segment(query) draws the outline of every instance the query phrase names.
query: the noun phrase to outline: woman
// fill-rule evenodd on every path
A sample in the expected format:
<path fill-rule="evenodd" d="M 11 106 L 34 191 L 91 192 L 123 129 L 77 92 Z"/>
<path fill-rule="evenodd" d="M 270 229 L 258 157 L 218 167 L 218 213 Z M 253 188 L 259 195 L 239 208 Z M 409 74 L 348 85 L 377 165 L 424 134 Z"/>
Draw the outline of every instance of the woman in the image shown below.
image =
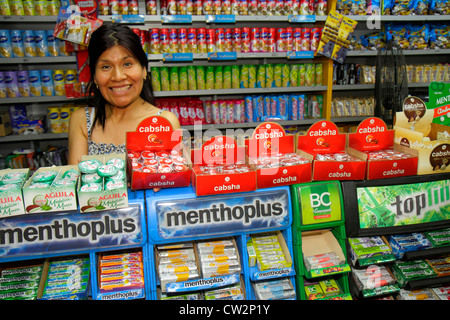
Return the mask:
<path fill-rule="evenodd" d="M 135 131 L 139 123 L 145 118 L 156 115 L 160 115 L 167 118 L 171 123 L 174 129 L 179 129 L 180 125 L 178 119 L 173 113 L 161 110 L 153 105 L 153 97 L 150 77 L 147 72 L 147 57 L 141 45 L 138 35 L 125 25 L 104 25 L 99 28 L 92 34 L 88 48 L 91 77 L 87 87 L 89 98 L 89 107 L 77 109 L 71 116 L 69 130 L 69 164 L 76 165 L 80 162 L 83 155 L 87 155 L 125 152 L 126 131 Z"/>

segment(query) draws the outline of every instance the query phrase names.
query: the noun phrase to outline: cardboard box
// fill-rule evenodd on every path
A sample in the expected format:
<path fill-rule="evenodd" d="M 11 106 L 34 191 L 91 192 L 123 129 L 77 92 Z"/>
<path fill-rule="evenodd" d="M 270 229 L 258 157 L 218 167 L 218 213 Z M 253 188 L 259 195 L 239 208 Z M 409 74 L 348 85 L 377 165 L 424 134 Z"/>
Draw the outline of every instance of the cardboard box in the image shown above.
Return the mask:
<path fill-rule="evenodd" d="M 106 210 L 110 209 L 125 208 L 129 206 L 128 197 L 128 188 L 126 182 L 123 187 L 122 187 L 111 190 L 89 191 L 82 191 L 80 182 L 77 192 L 78 201 L 81 213 Z M 98 155 L 86 155 L 82 157 L 81 161 L 92 159 L 96 159 L 100 161 L 104 164 L 109 160 L 115 158 L 119 158 L 126 162 L 126 156 L 121 153 L 110 153 L 112 154 Z"/>
<path fill-rule="evenodd" d="M 154 116 L 143 120 L 138 126 L 136 132 L 126 132 L 127 159 L 128 175 L 130 176 L 131 188 L 135 190 L 140 189 L 182 187 L 189 186 L 191 182 L 191 171 L 192 165 L 189 152 L 182 142 L 182 130 L 173 130 L 171 123 L 166 118 L 159 116 Z M 160 161 L 156 166 L 156 171 L 145 164 L 141 158 L 137 160 L 134 155 L 141 155 L 143 151 L 154 152 L 165 152 L 170 155 L 172 151 L 182 155 L 184 166 L 178 170 L 178 166 L 170 165 L 170 171 L 159 170 Z"/>
<path fill-rule="evenodd" d="M 27 180 L 23 187 L 24 204 L 26 213 L 58 212 L 63 211 L 78 210 L 77 201 L 77 195 L 76 190 L 79 183 L 79 176 L 76 185 L 58 186 L 60 187 L 50 186 L 43 188 L 35 188 L 31 187 L 33 178 L 37 174 L 49 171 L 57 171 L 58 173 L 54 180 L 60 179 L 67 170 L 74 169 L 78 171 L 78 166 L 69 165 L 65 166 L 42 167 L 35 171 L 33 175 Z"/>
<path fill-rule="evenodd" d="M 346 145 L 346 134 L 340 133 L 336 125 L 330 121 L 319 121 L 312 125 L 308 130 L 306 135 L 297 135 L 297 153 L 304 155 L 312 160 L 313 166 L 312 180 L 318 181 L 329 180 L 361 180 L 365 178 L 366 162 L 353 154 L 349 160 L 344 161 L 332 160 L 333 161 L 323 160 L 317 160 L 318 157 L 330 154 L 336 154 L 343 155 L 347 154 Z"/>
<path fill-rule="evenodd" d="M 14 216 L 25 214 L 24 199 L 22 189 L 22 184 L 21 188 L 17 189 L 7 190 L 0 192 L 0 218 L 4 218 Z M 5 174 L 15 172 L 21 172 L 25 173 L 25 182 L 28 178 L 29 174 L 29 169 L 5 169 L 0 171 L 0 177 L 3 177 Z"/>
<path fill-rule="evenodd" d="M 0 136 L 6 136 L 12 133 L 12 129 L 10 117 L 8 113 L 2 113 L 4 114 L 0 114 Z"/>
<path fill-rule="evenodd" d="M 347 152 L 367 161 L 366 174 L 366 179 L 368 180 L 408 176 L 417 174 L 417 166 L 418 160 L 416 151 L 404 147 L 394 142 L 394 130 L 389 130 L 383 120 L 375 117 L 364 119 L 358 126 L 356 132 L 348 134 Z M 399 159 L 395 158 L 389 159 L 384 158 L 379 160 L 374 160 L 368 155 L 372 152 L 384 152 L 382 151 L 400 153 L 405 155 Z"/>
<path fill-rule="evenodd" d="M 256 127 L 250 139 L 246 139 L 246 150 L 249 163 L 254 164 L 256 168 L 257 184 L 257 189 L 287 185 L 310 182 L 312 174 L 312 165 L 310 159 L 296 153 L 295 140 L 295 136 L 286 134 L 284 129 L 279 124 L 271 122 L 265 122 Z M 264 158 L 270 162 L 270 166 L 258 168 L 258 161 Z M 287 162 L 291 159 L 294 159 L 293 154 L 303 158 L 304 162 Z M 286 158 L 280 161 L 280 157 L 284 155 L 291 155 L 291 158 Z"/>
<path fill-rule="evenodd" d="M 450 138 L 448 134 L 450 134 L 450 127 L 442 124 L 433 122 L 436 117 L 442 118 L 442 108 L 436 109 L 429 109 L 422 107 L 415 107 L 414 114 L 420 115 L 417 117 L 411 117 L 412 110 L 407 110 L 396 113 L 396 119 L 394 128 L 395 132 L 394 142 L 417 152 L 418 158 L 417 174 L 421 175 L 425 174 L 429 174 L 450 172 Z M 420 99 L 416 98 L 417 105 L 420 105 Z"/>
<path fill-rule="evenodd" d="M 216 136 L 205 142 L 200 149 L 193 149 L 191 152 L 191 157 L 194 161 L 192 169 L 192 186 L 197 196 L 234 193 L 239 192 L 246 192 L 256 190 L 256 171 L 254 166 L 248 164 L 245 159 L 245 146 L 238 146 L 237 142 L 232 138 L 227 136 Z"/>

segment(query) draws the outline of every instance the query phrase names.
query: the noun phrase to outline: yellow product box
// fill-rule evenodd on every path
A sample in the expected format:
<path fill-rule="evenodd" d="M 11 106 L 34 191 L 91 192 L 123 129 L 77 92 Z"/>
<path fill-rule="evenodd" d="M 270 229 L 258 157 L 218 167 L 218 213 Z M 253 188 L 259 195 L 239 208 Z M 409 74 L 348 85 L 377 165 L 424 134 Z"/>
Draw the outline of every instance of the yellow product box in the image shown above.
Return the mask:
<path fill-rule="evenodd" d="M 126 158 L 125 154 L 119 153 L 113 153 L 102 155 L 89 155 L 83 156 L 78 166 L 81 174 L 80 182 L 77 192 L 78 200 L 81 214 L 82 213 L 112 209 L 125 208 L 129 206 L 129 202 L 126 169 Z M 83 165 L 88 165 L 88 169 L 84 169 Z M 118 162 L 122 165 L 114 165 Z"/>
<path fill-rule="evenodd" d="M 247 249 L 249 261 L 249 266 L 252 267 L 256 265 L 256 252 L 253 244 L 251 240 L 248 240 L 247 243 Z"/>
<path fill-rule="evenodd" d="M 77 210 L 77 204 L 76 189 L 78 184 L 79 174 L 77 166 L 69 165 L 63 166 L 42 167 L 37 170 L 28 178 L 23 187 L 23 192 L 25 211 L 27 213 L 58 212 L 63 211 Z"/>
<path fill-rule="evenodd" d="M 418 168 L 417 173 L 418 175 L 450 172 L 450 126 L 434 122 L 436 113 L 443 108 L 430 109 L 425 107 L 425 103 L 417 97 L 408 97 L 404 103 L 404 111 L 396 113 L 396 119 L 394 127 L 395 133 L 394 142 L 418 151 Z"/>

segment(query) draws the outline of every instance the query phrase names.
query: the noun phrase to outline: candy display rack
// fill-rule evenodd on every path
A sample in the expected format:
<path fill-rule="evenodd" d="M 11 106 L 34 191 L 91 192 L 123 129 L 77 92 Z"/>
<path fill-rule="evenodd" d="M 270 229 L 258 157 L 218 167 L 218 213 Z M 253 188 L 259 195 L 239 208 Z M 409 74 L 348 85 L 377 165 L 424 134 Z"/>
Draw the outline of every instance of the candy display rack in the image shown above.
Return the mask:
<path fill-rule="evenodd" d="M 1 246 L 2 255 L 0 259 L 1 264 L 12 262 L 25 262 L 29 260 L 79 256 L 89 257 L 90 275 L 90 294 L 92 299 L 107 299 L 104 294 L 100 294 L 97 279 L 97 261 L 99 253 L 114 251 L 114 252 L 135 249 L 142 249 L 144 269 L 147 269 L 148 260 L 146 259 L 147 229 L 144 211 L 145 205 L 143 191 L 129 191 L 129 207 L 82 214 L 78 211 L 72 211 L 32 214 L 23 215 L 9 218 L 5 218 L 0 221 L 4 237 Z"/>
<path fill-rule="evenodd" d="M 348 281 L 350 267 L 347 261 L 347 251 L 345 245 L 345 221 L 343 208 L 341 187 L 339 181 L 326 181 L 301 184 L 290 185 L 292 199 L 293 213 L 293 242 L 296 272 L 296 283 L 298 299 L 303 300 L 308 299 L 304 287 L 306 283 L 322 280 L 333 279 L 341 289 L 339 295 L 324 298 L 345 299 L 351 299 Z M 305 259 L 308 254 L 306 250 L 315 254 L 327 254 L 334 251 L 340 258 L 340 263 L 337 265 L 326 266 L 318 269 L 308 269 L 305 264 Z M 316 237 L 317 248 L 315 248 L 311 251 L 302 246 L 307 242 L 308 237 Z"/>
<path fill-rule="evenodd" d="M 153 300 L 159 299 L 161 290 L 171 295 L 182 294 L 220 288 L 227 284 L 234 285 L 240 283 L 245 293 L 245 299 L 256 299 L 256 295 L 253 289 L 253 284 L 267 280 L 287 279 L 295 286 L 294 278 L 295 272 L 292 260 L 293 255 L 291 225 L 291 212 L 290 193 L 288 187 L 278 187 L 261 190 L 223 195 L 203 196 L 196 196 L 192 187 L 183 187 L 174 189 L 164 189 L 155 193 L 151 190 L 146 190 L 146 195 L 148 226 L 148 254 L 150 286 L 146 295 Z M 203 241 L 215 241 L 225 239 L 235 241 L 240 263 L 240 274 L 224 274 L 209 278 L 199 278 L 166 284 L 165 290 L 161 286 L 161 280 L 158 274 L 155 251 L 162 245 L 176 245 L 181 243 L 192 242 L 196 245 Z M 292 263 L 285 267 L 262 271 L 256 266 L 250 268 L 247 247 L 247 243 L 250 237 L 261 234 L 276 235 L 284 247 L 286 259 Z"/>

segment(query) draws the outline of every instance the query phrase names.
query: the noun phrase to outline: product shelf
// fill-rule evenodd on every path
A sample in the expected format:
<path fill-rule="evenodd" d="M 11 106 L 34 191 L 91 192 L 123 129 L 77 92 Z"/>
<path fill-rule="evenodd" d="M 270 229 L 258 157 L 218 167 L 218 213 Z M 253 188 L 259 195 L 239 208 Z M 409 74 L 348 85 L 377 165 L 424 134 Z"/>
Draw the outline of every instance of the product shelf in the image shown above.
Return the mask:
<path fill-rule="evenodd" d="M 186 282 L 177 282 L 173 290 L 180 293 L 207 290 L 227 284 L 237 283 L 241 281 L 245 284 L 246 299 L 255 299 L 251 283 L 255 280 L 275 279 L 281 277 L 288 277 L 293 279 L 294 267 L 283 269 L 274 269 L 269 275 L 258 272 L 257 267 L 250 267 L 248 262 L 247 241 L 251 235 L 266 233 L 281 232 L 291 258 L 293 254 L 292 245 L 290 202 L 289 187 L 270 188 L 256 191 L 214 196 L 196 196 L 191 187 L 180 187 L 182 188 L 163 189 L 156 193 L 150 190 L 146 190 L 147 216 L 149 228 L 148 256 L 152 258 L 155 254 L 155 248 L 159 245 L 173 245 L 187 241 L 195 243 L 206 240 L 234 239 L 239 253 L 241 272 L 238 274 L 211 279 L 203 279 L 200 286 L 192 286 L 188 285 L 189 289 L 182 288 Z M 280 216 L 269 215 L 266 210 L 266 218 L 256 213 L 256 217 L 244 216 L 244 210 L 256 210 L 253 204 L 258 204 L 259 208 L 263 208 L 268 205 L 268 201 L 280 203 L 283 211 Z M 149 291 L 150 299 L 157 299 L 160 286 L 155 261 L 149 263 L 150 278 L 157 280 L 151 284 Z M 217 214 L 211 215 L 211 209 Z M 248 221 L 243 224 L 243 219 Z M 237 213 L 242 211 L 242 215 Z M 208 225 L 203 224 L 208 221 Z"/>

